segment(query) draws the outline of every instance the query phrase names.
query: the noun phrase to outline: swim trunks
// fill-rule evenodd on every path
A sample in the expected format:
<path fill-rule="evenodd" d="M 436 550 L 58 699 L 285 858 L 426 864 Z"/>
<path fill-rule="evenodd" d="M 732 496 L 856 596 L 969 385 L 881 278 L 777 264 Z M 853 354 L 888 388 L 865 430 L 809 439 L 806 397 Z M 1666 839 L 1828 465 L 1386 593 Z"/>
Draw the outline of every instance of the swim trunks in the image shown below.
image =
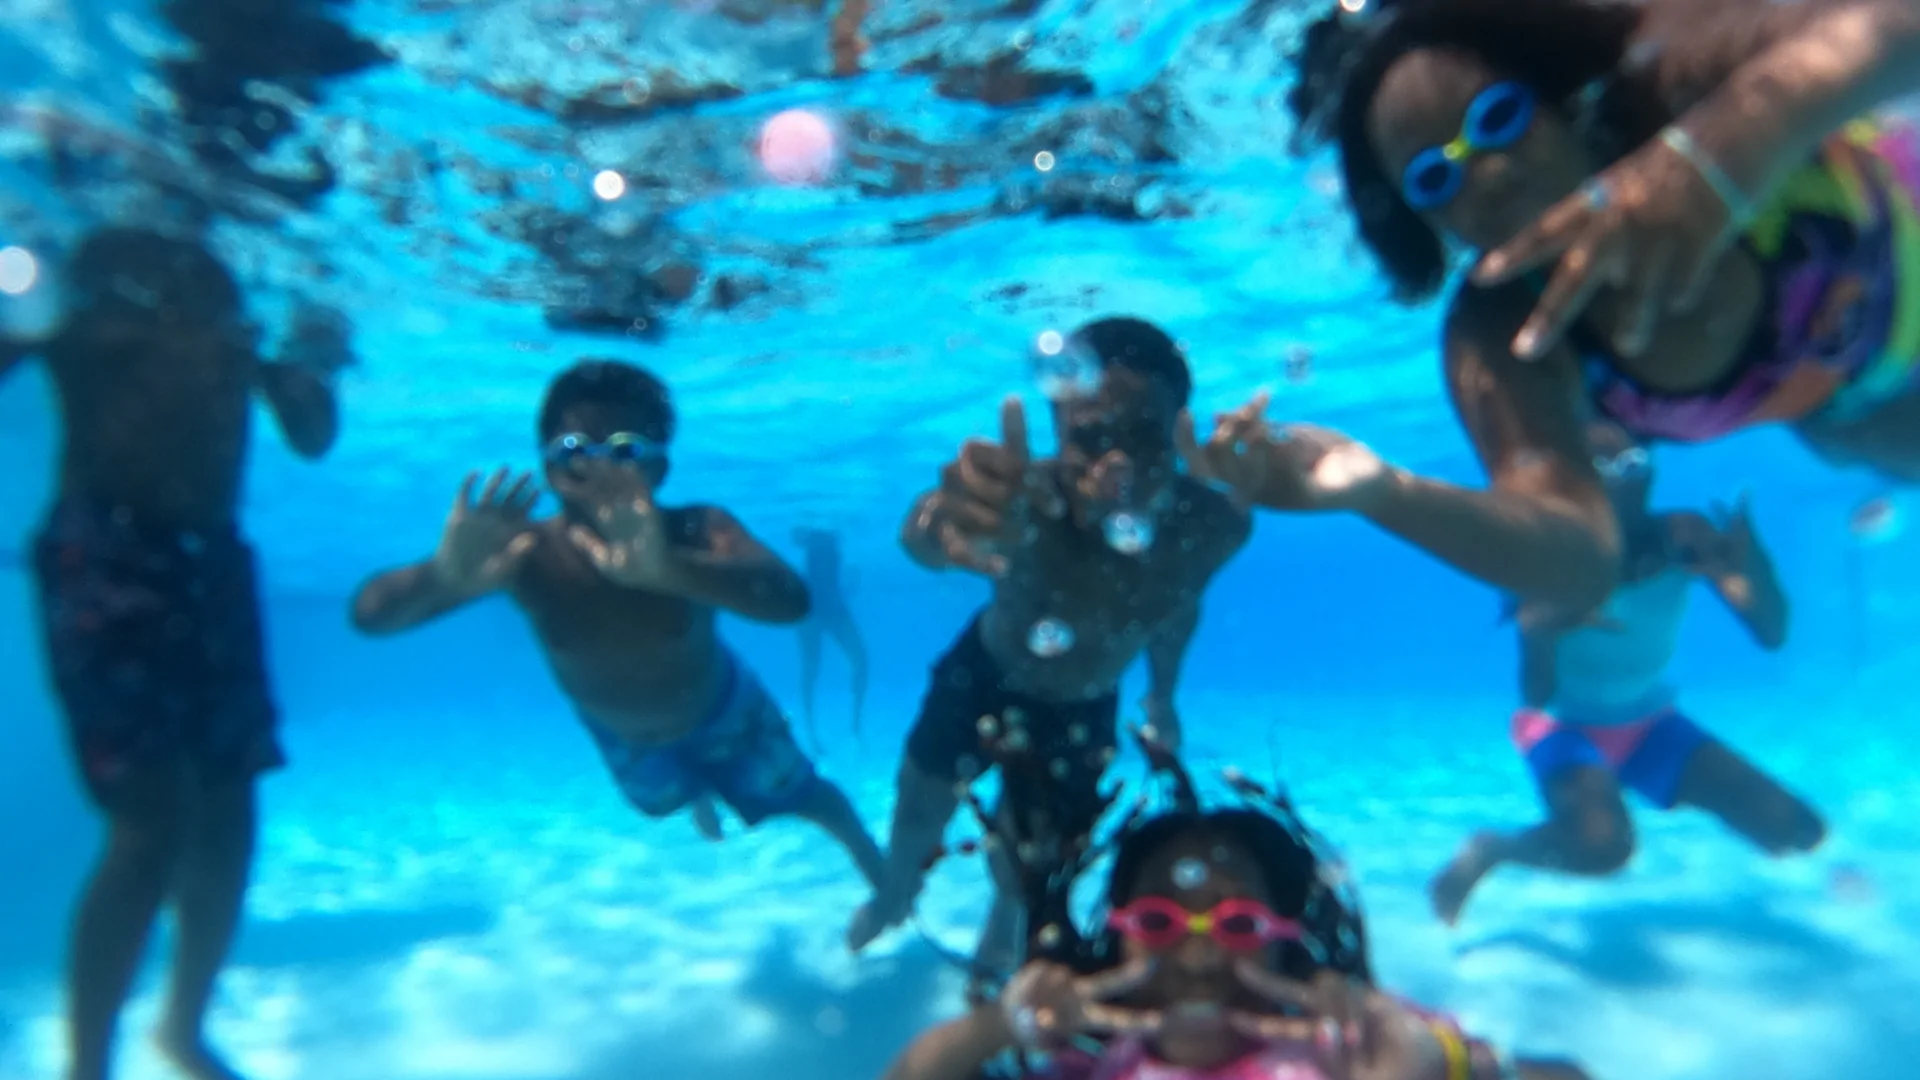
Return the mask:
<path fill-rule="evenodd" d="M 792 812 L 810 801 L 820 780 L 812 764 L 795 742 L 788 719 L 755 675 L 724 647 L 721 653 L 727 668 L 720 696 L 700 726 L 679 741 L 662 746 L 639 746 L 582 717 L 625 798 L 640 812 L 651 817 L 668 817 L 702 796 L 715 795 L 724 800 L 749 827 L 776 814 Z"/>
<path fill-rule="evenodd" d="M 151 764 L 185 762 L 203 787 L 242 782 L 286 763 L 278 737 L 278 714 L 267 680 L 254 555 L 233 526 L 215 534 L 186 532 L 165 524 L 139 520 L 127 511 L 70 496 L 59 500 L 35 543 L 34 560 L 50 676 L 65 712 L 68 736 L 88 795 L 102 807 L 112 807 L 122 786 Z"/>
<path fill-rule="evenodd" d="M 1662 810 L 1675 807 L 1684 771 L 1694 752 L 1711 738 L 1675 707 L 1668 706 L 1629 723 L 1601 725 L 1573 725 L 1537 709 L 1521 709 L 1512 716 L 1512 737 L 1542 787 L 1571 768 L 1602 767 L 1615 775 L 1626 789 L 1634 791 Z"/>
<path fill-rule="evenodd" d="M 953 783 L 984 773 L 995 764 L 993 742 L 1012 716 L 1025 730 L 1033 760 L 1046 763 L 1049 802 L 1062 809 L 1070 835 L 1080 835 L 1097 825 L 1096 800 L 1098 782 L 1117 747 L 1118 693 L 1080 702 L 1050 702 L 1011 690 L 981 639 L 980 619 L 976 616 L 946 653 L 933 666 L 927 690 L 906 747 L 907 759 L 923 774 Z M 993 718 L 992 734 L 982 733 L 982 717 Z M 1016 809 L 1020 795 L 1008 800 Z"/>

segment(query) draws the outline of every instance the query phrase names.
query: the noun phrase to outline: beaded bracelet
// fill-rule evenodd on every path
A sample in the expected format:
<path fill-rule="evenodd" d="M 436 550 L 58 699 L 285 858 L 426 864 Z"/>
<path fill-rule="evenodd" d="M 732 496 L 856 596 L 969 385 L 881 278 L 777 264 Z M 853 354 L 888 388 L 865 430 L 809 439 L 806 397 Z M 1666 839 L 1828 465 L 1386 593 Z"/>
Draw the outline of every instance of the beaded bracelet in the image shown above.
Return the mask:
<path fill-rule="evenodd" d="M 1701 147 L 1686 130 L 1676 125 L 1669 125 L 1660 132 L 1660 141 L 1689 163 L 1726 206 L 1735 224 L 1743 227 L 1755 218 L 1755 208 L 1752 201 L 1737 185 L 1716 160 Z"/>

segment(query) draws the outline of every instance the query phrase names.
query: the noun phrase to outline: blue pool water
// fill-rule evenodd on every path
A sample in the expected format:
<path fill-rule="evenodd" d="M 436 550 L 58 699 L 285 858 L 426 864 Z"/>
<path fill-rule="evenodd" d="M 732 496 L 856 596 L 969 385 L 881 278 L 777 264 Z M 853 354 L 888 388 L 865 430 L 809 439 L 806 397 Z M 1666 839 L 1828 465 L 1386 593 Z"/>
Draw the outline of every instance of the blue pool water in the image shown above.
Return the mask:
<path fill-rule="evenodd" d="M 855 742 L 834 653 L 822 684 L 823 767 L 883 832 L 893 771 L 928 669 L 984 594 L 978 582 L 916 570 L 893 543 L 900 515 L 962 437 L 990 432 L 1001 395 L 1032 392 L 1023 362 L 1034 334 L 1108 312 L 1154 317 L 1188 345 L 1203 413 L 1275 387 L 1275 414 L 1343 427 L 1409 467 L 1468 482 L 1477 476 L 1438 383 L 1431 314 L 1389 310 L 1334 216 L 1323 162 L 1281 161 L 1277 63 L 1263 42 L 1300 14 L 1226 4 L 1043 6 L 1027 17 L 964 11 L 932 30 L 889 8 L 872 75 L 834 82 L 817 70 L 821 15 L 784 8 L 753 24 L 708 6 L 517 3 L 361 6 L 353 15 L 397 60 L 334 86 L 302 123 L 342 164 L 342 187 L 317 209 L 218 233 L 269 316 L 302 290 L 352 311 L 363 361 L 344 381 L 345 436 L 323 464 L 301 464 L 262 430 L 244 512 L 265 564 L 266 612 L 292 767 L 266 783 L 266 827 L 246 925 L 212 1027 L 252 1078 L 336 1080 L 864 1080 L 959 1001 L 960 978 L 917 933 L 896 933 L 856 960 L 839 940 L 864 891 L 850 866 L 805 828 L 778 824 L 710 846 L 683 820 L 645 822 L 625 807 L 511 609 L 491 602 L 401 640 L 367 641 L 346 628 L 346 596 L 368 572 L 428 553 L 452 491 L 467 468 L 534 464 L 532 415 L 545 379 L 580 355 L 613 355 L 649 365 L 673 384 L 684 425 L 668 498 L 720 502 L 777 545 L 801 523 L 840 529 L 861 581 L 851 601 L 874 654 L 866 736 Z M 1385 981 L 1519 1048 L 1577 1056 L 1602 1080 L 1905 1080 L 1920 1054 L 1920 751 L 1913 535 L 1863 545 L 1847 524 L 1876 483 L 1821 467 L 1779 432 L 1665 456 L 1657 503 L 1691 508 L 1747 490 L 1795 605 L 1790 646 L 1764 655 L 1704 593 L 1688 621 L 1677 671 L 1692 714 L 1813 800 L 1831 819 L 1833 841 L 1813 858 L 1772 863 L 1692 814 L 1639 816 L 1642 851 L 1627 874 L 1603 883 L 1501 873 L 1451 932 L 1427 911 L 1424 883 L 1469 831 L 1534 816 L 1532 786 L 1506 740 L 1516 652 L 1493 597 L 1347 517 L 1268 518 L 1213 591 L 1181 691 L 1193 758 L 1277 777 L 1355 865 Z M 27 580 L 13 555 L 0 565 L 0 944 L 0 1080 L 58 1075 L 58 966 L 67 905 L 98 839 L 62 747 Z M 733 307 L 706 293 L 655 313 L 663 327 L 599 337 L 553 330 L 540 313 L 577 271 L 501 238 L 494 215 L 546 204 L 593 226 L 612 260 L 664 233 L 702 263 L 701 289 L 734 272 L 767 286 Z M 114 73 L 149 61 L 167 33 L 145 8 L 50 2 L 0 8 L 0 84 L 128 135 L 155 87 Z M 18 552 L 47 501 L 55 433 L 38 370 L 0 385 L 0 549 Z M 1025 31 L 1048 67 L 1083 73 L 1089 96 L 997 107 L 937 96 L 909 62 L 931 55 L 954 68 Z M 617 85 L 630 69 L 729 82 L 740 95 L 719 103 L 572 128 L 515 98 L 519 87 Z M 755 172 L 747 143 L 766 116 L 798 104 L 835 118 L 853 152 L 830 184 L 786 190 Z M 1145 185 L 1146 221 L 1044 215 L 1008 200 L 1036 182 L 1031 145 L 1059 145 L 1059 173 L 1111 174 Z M 18 138 L 0 144 L 0 222 L 73 225 L 86 198 L 49 187 Z M 956 861 L 940 869 L 920 911 L 927 938 L 963 950 L 986 909 L 980 867 Z M 724 631 L 782 700 L 798 698 L 794 634 L 730 621 Z M 1178 100 L 1162 132 L 1178 163 L 1151 165 L 1124 121 L 1152 91 Z M 128 1015 L 125 1077 L 168 1076 L 140 1039 L 155 1003 L 149 978 Z M 629 201 L 596 207 L 584 185 L 601 167 L 665 179 Z M 403 152 L 449 163 L 431 182 L 395 170 Z M 941 189 L 901 179 L 915 160 L 958 177 Z M 1310 378 L 1287 379 L 1286 356 L 1312 352 Z M 474 179 L 510 176 L 511 197 Z"/>

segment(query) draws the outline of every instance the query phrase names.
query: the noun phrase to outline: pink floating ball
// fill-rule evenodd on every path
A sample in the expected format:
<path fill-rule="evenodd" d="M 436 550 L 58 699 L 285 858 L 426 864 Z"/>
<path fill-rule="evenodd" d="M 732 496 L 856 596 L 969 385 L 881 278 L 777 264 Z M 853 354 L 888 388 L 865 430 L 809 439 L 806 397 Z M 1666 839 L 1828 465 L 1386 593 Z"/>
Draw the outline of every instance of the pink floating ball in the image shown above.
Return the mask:
<path fill-rule="evenodd" d="M 805 109 L 790 109 L 770 117 L 760 131 L 758 152 L 762 167 L 778 182 L 792 185 L 817 183 L 825 179 L 833 167 L 836 151 L 834 132 L 825 119 Z"/>

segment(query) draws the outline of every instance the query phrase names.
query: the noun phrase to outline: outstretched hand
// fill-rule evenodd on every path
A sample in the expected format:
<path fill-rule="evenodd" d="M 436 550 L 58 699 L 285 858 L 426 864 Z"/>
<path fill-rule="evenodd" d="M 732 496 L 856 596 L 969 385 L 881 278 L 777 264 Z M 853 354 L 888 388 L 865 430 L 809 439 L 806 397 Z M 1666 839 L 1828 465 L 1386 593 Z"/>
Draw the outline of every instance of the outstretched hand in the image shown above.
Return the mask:
<path fill-rule="evenodd" d="M 1019 397 L 1010 395 L 1001 403 L 999 440 L 973 438 L 964 443 L 957 457 L 941 469 L 939 488 L 924 510 L 923 527 L 948 563 L 995 577 L 1007 572 L 1007 550 L 1020 542 L 1030 509 L 1056 515 L 1063 508 L 1039 489 L 1035 481 L 1026 414 Z"/>
<path fill-rule="evenodd" d="M 663 514 L 655 502 L 651 483 L 640 470 L 608 461 L 585 461 L 555 485 L 568 500 L 591 508 L 592 525 L 577 524 L 569 527 L 567 537 L 609 581 L 629 588 L 646 588 L 660 584 L 670 573 L 672 552 Z"/>
<path fill-rule="evenodd" d="M 1153 1034 L 1165 1021 L 1160 1011 L 1132 1009 L 1110 1004 L 1111 1000 L 1141 987 L 1153 973 L 1154 961 L 1144 957 L 1107 971 L 1081 977 L 1065 966 L 1047 961 L 1030 961 L 1016 973 L 1001 995 L 1000 1005 L 1017 1046 L 1032 1051 L 1056 1050 L 1080 1034 Z"/>
<path fill-rule="evenodd" d="M 1193 476 L 1223 486 L 1240 504 L 1284 511 L 1354 510 L 1367 505 L 1392 477 L 1392 471 L 1368 446 L 1332 429 L 1303 424 L 1273 425 L 1264 416 L 1271 395 L 1263 390 L 1239 409 L 1218 415 L 1212 432 L 1200 442 L 1190 413 L 1183 413 L 1175 427 L 1176 448 Z"/>
<path fill-rule="evenodd" d="M 1745 223 L 1736 218 L 1724 197 L 1676 144 L 1691 146 L 1683 134 L 1653 139 L 1589 181 L 1479 263 L 1472 276 L 1476 284 L 1490 286 L 1509 282 L 1549 265 L 1555 268 L 1531 315 L 1511 344 L 1520 359 L 1536 360 L 1549 353 L 1604 288 L 1619 289 L 1624 302 L 1613 334 L 1613 346 L 1629 358 L 1645 352 L 1662 317 L 1696 308 Z"/>
<path fill-rule="evenodd" d="M 462 592 L 483 593 L 505 585 L 538 540 L 531 524 L 531 512 L 540 495 L 531 474 L 514 475 L 504 467 L 495 472 L 476 496 L 482 473 L 472 472 L 465 477 L 448 514 L 441 539 L 432 564 L 440 578 Z"/>
<path fill-rule="evenodd" d="M 1432 1026 L 1392 997 L 1332 971 L 1323 972 L 1311 983 L 1302 983 L 1266 970 L 1252 960 L 1241 960 L 1234 969 L 1242 984 L 1270 1003 L 1304 1013 L 1305 1017 L 1234 1012 L 1229 1019 L 1243 1035 L 1263 1041 L 1312 1043 L 1327 1080 L 1443 1080 L 1449 1074 L 1445 1049 Z"/>

